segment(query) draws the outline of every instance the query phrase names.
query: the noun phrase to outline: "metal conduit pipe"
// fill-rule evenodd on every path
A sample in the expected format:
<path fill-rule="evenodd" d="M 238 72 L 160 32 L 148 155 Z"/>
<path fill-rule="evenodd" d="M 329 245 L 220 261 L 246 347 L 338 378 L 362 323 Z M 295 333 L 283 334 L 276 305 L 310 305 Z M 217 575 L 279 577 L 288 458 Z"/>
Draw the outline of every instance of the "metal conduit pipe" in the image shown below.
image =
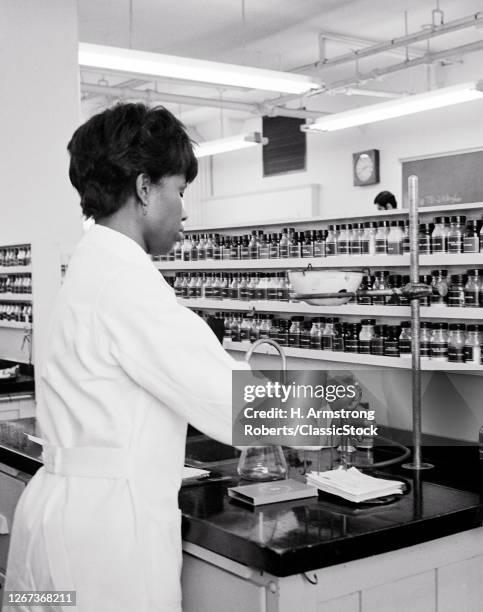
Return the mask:
<path fill-rule="evenodd" d="M 149 89 L 140 90 L 114 86 L 86 83 L 82 83 L 81 88 L 82 92 L 99 95 L 108 96 L 110 95 L 122 98 L 151 101 L 172 102 L 196 106 L 201 106 L 244 111 L 252 114 L 256 116 L 262 116 L 264 115 L 294 117 L 304 119 L 314 119 L 329 114 L 325 112 L 311 111 L 300 109 L 296 109 L 280 108 L 274 105 L 255 104 L 210 98 L 206 98 L 169 93 L 165 93 L 159 92 Z"/>
<path fill-rule="evenodd" d="M 301 72 L 335 66 L 389 51 L 412 44 L 456 31 L 483 24 L 483 12 L 478 12 L 472 15 L 451 21 L 441 25 L 433 25 L 430 29 L 421 31 L 395 38 L 385 42 L 375 44 L 365 48 L 348 52 L 332 58 L 327 58 L 320 61 L 297 68 L 296 71 Z M 330 32 L 326 35 L 330 40 Z M 321 36 L 325 35 L 322 31 Z"/>

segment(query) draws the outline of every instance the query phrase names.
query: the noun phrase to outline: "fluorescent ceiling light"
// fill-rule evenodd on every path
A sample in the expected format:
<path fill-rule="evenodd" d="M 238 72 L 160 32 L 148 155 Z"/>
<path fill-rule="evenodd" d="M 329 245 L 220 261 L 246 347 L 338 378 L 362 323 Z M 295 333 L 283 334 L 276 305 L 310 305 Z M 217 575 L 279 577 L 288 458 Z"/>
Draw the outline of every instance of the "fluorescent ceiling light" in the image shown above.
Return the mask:
<path fill-rule="evenodd" d="M 161 54 L 129 49 L 83 43 L 79 43 L 79 64 L 84 67 L 158 77 L 166 77 L 176 79 L 230 86 L 297 94 L 301 94 L 320 87 L 319 83 L 309 76 L 243 66 Z"/>
<path fill-rule="evenodd" d="M 405 96 L 396 100 L 371 105 L 331 115 L 318 119 L 312 124 L 303 127 L 303 131 L 332 131 L 376 122 L 433 109 L 440 108 L 481 98 L 483 99 L 483 80 L 478 82 L 466 83 L 439 89 L 419 94 Z"/>
<path fill-rule="evenodd" d="M 262 137 L 258 131 L 250 134 L 241 134 L 234 136 L 216 140 L 204 142 L 194 146 L 194 151 L 197 158 L 248 148 L 261 145 L 268 143 L 268 139 Z"/>

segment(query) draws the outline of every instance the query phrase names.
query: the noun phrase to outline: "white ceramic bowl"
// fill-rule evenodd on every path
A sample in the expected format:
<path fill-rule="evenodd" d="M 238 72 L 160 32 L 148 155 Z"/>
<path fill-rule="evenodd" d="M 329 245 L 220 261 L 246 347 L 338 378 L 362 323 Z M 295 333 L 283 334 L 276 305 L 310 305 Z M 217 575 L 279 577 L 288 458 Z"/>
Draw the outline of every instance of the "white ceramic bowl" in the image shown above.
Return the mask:
<path fill-rule="evenodd" d="M 288 271 L 288 276 L 294 292 L 297 294 L 316 294 L 325 293 L 356 292 L 360 285 L 363 277 L 363 272 L 339 270 L 310 270 L 306 271 Z M 313 305 L 339 305 L 344 304 L 349 301 L 351 296 L 347 297 L 335 298 L 304 298 L 304 301 Z"/>

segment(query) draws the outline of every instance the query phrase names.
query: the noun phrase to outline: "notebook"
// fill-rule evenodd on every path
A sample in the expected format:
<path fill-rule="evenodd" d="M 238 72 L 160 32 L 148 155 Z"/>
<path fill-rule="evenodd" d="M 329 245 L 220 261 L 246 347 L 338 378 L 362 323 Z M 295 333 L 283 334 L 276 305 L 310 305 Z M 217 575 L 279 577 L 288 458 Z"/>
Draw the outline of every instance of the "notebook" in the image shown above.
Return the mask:
<path fill-rule="evenodd" d="M 260 483 L 228 488 L 228 495 L 234 499 L 254 506 L 279 502 L 310 497 L 314 497 L 318 495 L 317 488 L 292 479 Z"/>

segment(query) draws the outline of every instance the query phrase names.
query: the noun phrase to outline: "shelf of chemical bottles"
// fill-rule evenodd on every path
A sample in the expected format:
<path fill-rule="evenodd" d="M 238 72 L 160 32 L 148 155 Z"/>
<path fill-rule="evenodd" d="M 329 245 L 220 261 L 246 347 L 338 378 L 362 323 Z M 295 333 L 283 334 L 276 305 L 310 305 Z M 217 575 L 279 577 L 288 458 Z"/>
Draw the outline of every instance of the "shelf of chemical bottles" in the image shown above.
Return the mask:
<path fill-rule="evenodd" d="M 343 316 L 362 316 L 374 318 L 383 317 L 410 318 L 410 306 L 389 306 L 350 304 L 335 306 L 322 306 L 310 305 L 303 302 L 284 302 L 263 300 L 259 301 L 247 301 L 224 299 L 220 300 L 199 298 L 187 299 L 178 298 L 178 302 L 182 305 L 193 309 L 225 311 L 281 313 L 305 314 L 314 316 L 328 314 Z M 475 321 L 483 320 L 483 308 L 440 307 L 434 306 L 432 307 L 421 307 L 420 314 L 423 319 L 449 319 Z"/>
<path fill-rule="evenodd" d="M 26 331 L 28 331 L 32 329 L 32 323 L 28 322 L 22 322 L 12 321 L 0 320 L 0 328 L 20 329 Z"/>
<path fill-rule="evenodd" d="M 408 209 L 394 209 L 396 210 L 384 211 L 370 210 L 359 214 L 353 213 L 349 213 L 346 215 L 319 217 L 296 218 L 273 220 L 254 220 L 250 222 L 238 222 L 232 223 L 226 222 L 219 224 L 185 226 L 185 233 L 196 232 L 213 232 L 219 230 L 239 229 L 250 228 L 280 227 L 285 226 L 289 227 L 302 224 L 311 225 L 319 223 L 352 222 L 356 222 L 363 220 L 400 218 L 408 215 Z M 418 211 L 420 215 L 429 215 L 439 213 L 446 215 L 456 214 L 460 214 L 466 211 L 470 211 L 483 209 L 483 202 L 469 203 L 445 205 L 428 206 L 420 207 Z"/>
<path fill-rule="evenodd" d="M 412 366 L 411 356 L 400 357 L 378 356 L 366 354 L 329 351 L 288 347 L 283 347 L 287 357 L 333 362 L 363 365 L 374 367 L 393 368 L 411 370 Z M 483 366 L 426 359 L 421 359 L 421 369 L 425 371 L 458 371 L 466 373 L 473 373 L 483 374 Z M 223 344 L 225 350 L 247 352 L 251 346 L 251 342 L 234 342 L 225 338 Z M 279 354 L 271 345 L 261 345 L 255 349 L 255 353 L 270 355 L 279 358 Z"/>
<path fill-rule="evenodd" d="M 0 293 L 0 302 L 5 301 L 24 302 L 28 302 L 32 301 L 32 293 Z"/>
<path fill-rule="evenodd" d="M 24 266 L 0 266 L 0 275 L 23 274 L 30 274 L 32 270 L 30 265 L 26 265 Z"/>
<path fill-rule="evenodd" d="M 372 268 L 405 267 L 409 266 L 409 254 L 403 255 L 366 255 L 362 256 L 350 255 L 315 258 L 252 259 L 244 260 L 215 260 L 154 262 L 159 270 L 183 271 L 198 270 L 272 270 L 305 269 L 309 264 L 314 268 Z M 483 266 L 483 253 L 467 253 L 455 254 L 442 253 L 442 254 L 420 255 L 420 266 L 441 268 L 445 266 Z"/>

